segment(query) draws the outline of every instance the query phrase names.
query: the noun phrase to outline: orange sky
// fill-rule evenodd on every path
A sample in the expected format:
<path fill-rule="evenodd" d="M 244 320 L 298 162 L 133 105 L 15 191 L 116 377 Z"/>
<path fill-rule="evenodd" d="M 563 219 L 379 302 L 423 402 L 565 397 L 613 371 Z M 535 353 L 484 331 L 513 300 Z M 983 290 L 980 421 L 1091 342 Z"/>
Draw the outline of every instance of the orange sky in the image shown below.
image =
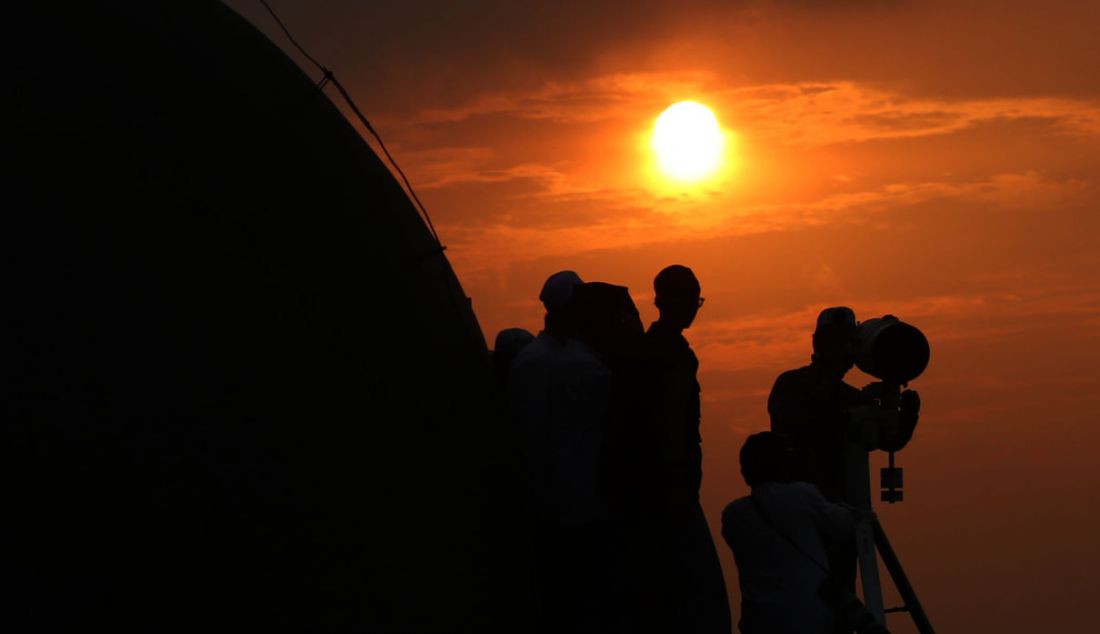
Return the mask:
<path fill-rule="evenodd" d="M 700 358 L 704 399 L 705 507 L 713 526 L 724 503 L 746 492 L 736 467 L 736 451 L 746 434 L 766 428 L 765 395 L 778 372 L 807 362 L 814 314 L 825 305 L 850 304 L 862 319 L 890 312 L 923 328 L 934 348 L 930 368 L 915 384 L 925 409 L 915 441 L 899 458 L 908 482 L 905 503 L 879 511 L 934 624 L 941 631 L 1018 632 L 1089 629 L 1100 564 L 1097 455 L 1100 444 L 1100 247 L 1100 5 L 1075 2 L 836 2 L 635 2 L 627 12 L 620 3 L 500 1 L 373 3 L 272 1 L 310 53 L 335 70 L 390 145 L 428 207 L 489 341 L 499 329 L 518 325 L 536 332 L 542 317 L 537 292 L 547 274 L 570 267 L 587 279 L 628 285 L 647 322 L 655 317 L 650 280 L 666 264 L 683 263 L 696 270 L 708 302 L 688 335 Z M 657 191 L 646 172 L 645 135 L 662 108 L 683 98 L 706 102 L 736 139 L 737 166 L 726 180 L 688 196 Z M 282 45 L 286 44 L 254 2 L 229 2 Z M 737 587 L 732 557 L 720 548 L 730 587 Z M 894 632 L 913 631 L 904 617 L 892 617 Z"/>

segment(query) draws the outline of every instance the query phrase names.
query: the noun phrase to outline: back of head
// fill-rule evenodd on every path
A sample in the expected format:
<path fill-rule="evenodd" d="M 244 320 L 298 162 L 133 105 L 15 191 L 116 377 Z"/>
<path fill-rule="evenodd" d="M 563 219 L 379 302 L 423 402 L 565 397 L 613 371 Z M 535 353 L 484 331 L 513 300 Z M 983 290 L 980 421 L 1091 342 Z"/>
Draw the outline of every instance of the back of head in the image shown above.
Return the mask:
<path fill-rule="evenodd" d="M 512 363 L 521 350 L 534 340 L 534 335 L 525 329 L 519 328 L 508 328 L 499 332 L 496 337 L 492 358 L 499 387 L 507 389 L 508 377 L 511 369 Z"/>
<path fill-rule="evenodd" d="M 844 368 L 850 368 L 854 361 L 852 345 L 857 326 L 856 318 L 853 310 L 845 306 L 837 306 L 823 309 L 817 319 L 812 339 L 815 356 L 818 361 Z"/>
<path fill-rule="evenodd" d="M 525 329 L 521 328 L 508 328 L 500 331 L 496 336 L 494 344 L 494 352 L 512 358 L 529 343 L 534 340 L 534 335 Z"/>
<path fill-rule="evenodd" d="M 642 326 L 638 311 L 632 300 L 626 287 L 600 282 L 589 282 L 575 288 L 574 305 L 579 323 L 577 337 L 593 348 L 606 354 L 614 354 L 625 340 L 642 332 Z"/>
<path fill-rule="evenodd" d="M 654 279 L 654 291 L 658 300 L 665 298 L 671 299 L 687 297 L 698 297 L 701 289 L 699 282 L 691 269 L 682 265 L 675 264 L 662 269 Z"/>
<path fill-rule="evenodd" d="M 545 330 L 563 342 L 575 334 L 577 323 L 577 318 L 573 300 L 575 289 L 584 284 L 582 280 L 574 271 L 566 270 L 553 274 L 545 281 L 539 296 L 546 310 L 545 323 Z"/>
<path fill-rule="evenodd" d="M 854 330 L 857 325 L 856 316 L 851 308 L 844 306 L 837 306 L 823 309 L 818 315 L 815 328 L 815 334 L 821 333 L 842 332 L 848 333 Z"/>
<path fill-rule="evenodd" d="M 655 304 L 659 311 L 659 322 L 680 329 L 689 328 L 694 321 L 701 305 L 700 293 L 701 289 L 698 280 L 690 268 L 682 265 L 671 265 L 660 271 L 654 280 Z"/>
<path fill-rule="evenodd" d="M 752 487 L 768 482 L 785 482 L 791 479 L 791 449 L 785 436 L 769 431 L 749 435 L 740 451 L 740 461 L 742 474 L 747 484 Z"/>
<path fill-rule="evenodd" d="M 583 284 L 583 281 L 575 271 L 565 270 L 553 274 L 545 281 L 539 296 L 540 301 L 542 302 L 548 313 L 552 313 L 568 305 L 572 299 L 575 287 Z"/>

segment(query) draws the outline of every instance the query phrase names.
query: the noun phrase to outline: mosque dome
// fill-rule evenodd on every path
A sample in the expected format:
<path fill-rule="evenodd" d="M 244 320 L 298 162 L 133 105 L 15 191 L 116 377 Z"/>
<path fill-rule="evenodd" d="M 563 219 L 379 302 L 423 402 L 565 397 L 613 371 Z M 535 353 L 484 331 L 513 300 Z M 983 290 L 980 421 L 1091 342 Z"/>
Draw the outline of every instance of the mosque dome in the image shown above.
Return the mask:
<path fill-rule="evenodd" d="M 323 91 L 265 36 L 219 2 L 118 2 L 16 3 L 5 10 L 3 186 L 6 203 L 0 222 L 2 309 L 0 456 L 5 507 L 0 529 L 9 551 L 2 566 L 10 630 L 63 631 L 109 623 L 114 631 L 229 628 L 332 629 L 343 631 L 492 631 L 523 610 L 522 585 L 509 580 L 518 561 L 509 498 L 495 488 L 507 469 L 499 410 L 484 340 L 467 297 L 435 239 L 396 180 Z"/>

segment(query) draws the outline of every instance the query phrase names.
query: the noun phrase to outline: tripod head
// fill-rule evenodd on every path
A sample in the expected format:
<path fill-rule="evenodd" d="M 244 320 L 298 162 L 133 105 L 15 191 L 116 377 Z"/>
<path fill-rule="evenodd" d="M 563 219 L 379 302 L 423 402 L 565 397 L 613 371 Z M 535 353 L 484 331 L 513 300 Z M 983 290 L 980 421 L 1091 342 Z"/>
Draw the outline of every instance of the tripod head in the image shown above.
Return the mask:
<path fill-rule="evenodd" d="M 894 454 L 905 446 L 912 437 L 919 414 L 919 395 L 913 390 L 903 390 L 899 383 L 888 381 L 870 383 L 861 390 L 867 403 L 849 411 L 851 428 L 850 437 L 870 452 L 879 449 L 889 453 L 889 466 L 880 470 L 881 501 L 895 503 L 903 500 L 903 471 L 894 465 Z"/>

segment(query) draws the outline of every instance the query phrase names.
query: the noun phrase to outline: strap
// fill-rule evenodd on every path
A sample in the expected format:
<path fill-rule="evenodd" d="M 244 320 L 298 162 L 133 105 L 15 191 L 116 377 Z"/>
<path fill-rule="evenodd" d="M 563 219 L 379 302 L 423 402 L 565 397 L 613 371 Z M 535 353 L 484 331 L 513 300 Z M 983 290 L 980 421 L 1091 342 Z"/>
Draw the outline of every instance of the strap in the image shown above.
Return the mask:
<path fill-rule="evenodd" d="M 774 524 L 755 495 L 749 495 L 750 501 L 763 521 L 771 530 L 779 535 L 786 541 L 801 555 L 827 574 L 832 575 L 830 568 L 808 553 L 801 547 L 788 535 Z"/>

